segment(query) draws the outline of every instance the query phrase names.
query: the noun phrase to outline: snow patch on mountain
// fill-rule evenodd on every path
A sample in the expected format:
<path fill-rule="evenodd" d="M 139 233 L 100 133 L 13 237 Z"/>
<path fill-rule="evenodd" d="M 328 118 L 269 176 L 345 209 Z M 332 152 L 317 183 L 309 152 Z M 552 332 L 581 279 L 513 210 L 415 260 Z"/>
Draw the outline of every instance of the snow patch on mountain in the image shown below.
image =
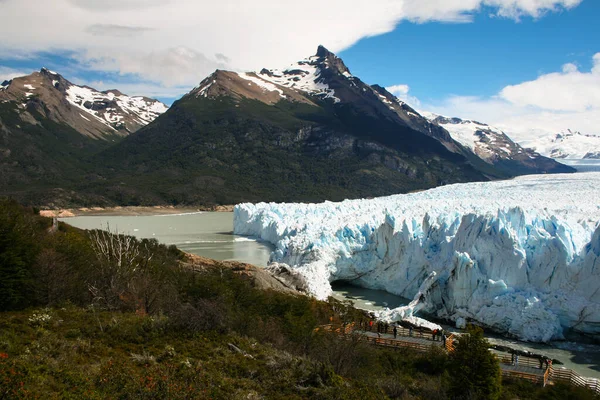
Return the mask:
<path fill-rule="evenodd" d="M 546 131 L 533 131 L 526 135 L 521 135 L 516 138 L 522 146 L 529 147 L 546 156 L 559 159 L 600 159 L 600 136 L 591 134 L 584 134 L 580 132 L 571 130 L 566 130 L 559 133 L 550 133 Z"/>
<path fill-rule="evenodd" d="M 530 159 L 537 159 L 541 155 L 531 150 L 526 149 L 519 144 L 515 142 L 504 132 L 500 129 L 481 122 L 470 120 L 463 120 L 459 118 L 451 118 L 445 117 L 429 112 L 423 112 L 422 115 L 432 122 L 442 127 L 448 131 L 454 140 L 467 147 L 480 157 L 485 160 L 522 158 L 526 156 Z"/>
<path fill-rule="evenodd" d="M 600 334 L 600 293 L 598 289 L 600 258 L 600 172 L 574 175 L 526 176 L 507 181 L 450 185 L 418 193 L 336 203 L 306 204 L 240 204 L 234 209 L 234 233 L 254 236 L 275 244 L 270 261 L 289 264 L 306 278 L 310 292 L 321 300 L 332 294 L 330 282 L 340 280 L 414 299 L 408 306 L 382 312 L 380 317 L 391 320 L 412 316 L 420 312 L 461 323 L 465 320 L 476 321 L 500 332 L 531 341 L 546 341 L 562 338 L 564 329 L 595 335 Z"/>
<path fill-rule="evenodd" d="M 112 91 L 104 92 L 100 92 L 87 87 L 83 87 L 75 85 L 70 85 L 66 91 L 66 97 L 67 101 L 93 117 L 112 129 L 119 128 L 123 123 L 124 116 L 121 113 L 129 114 L 138 124 L 145 125 L 151 122 L 161 114 L 169 108 L 159 101 L 149 99 L 140 96 L 134 97 L 127 96 L 120 93 L 116 94 Z M 106 107 L 101 111 L 94 109 L 94 104 L 110 104 L 115 103 L 115 107 Z"/>
<path fill-rule="evenodd" d="M 336 104 L 341 100 L 335 96 L 335 91 L 326 84 L 321 77 L 321 70 L 318 64 L 320 57 L 316 56 L 312 56 L 307 59 L 299 61 L 284 70 L 270 69 L 271 70 L 264 69 L 257 74 L 266 81 L 285 87 L 301 91 L 324 98 L 332 98 Z M 354 77 L 348 72 L 345 76 L 350 79 Z"/>

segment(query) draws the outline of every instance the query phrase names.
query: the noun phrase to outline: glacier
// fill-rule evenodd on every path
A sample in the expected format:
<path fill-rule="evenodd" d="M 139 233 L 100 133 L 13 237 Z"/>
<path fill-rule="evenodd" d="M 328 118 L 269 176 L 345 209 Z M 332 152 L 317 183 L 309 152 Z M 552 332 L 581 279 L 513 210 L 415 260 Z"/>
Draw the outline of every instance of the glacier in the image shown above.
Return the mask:
<path fill-rule="evenodd" d="M 310 293 L 321 300 L 332 294 L 331 282 L 348 281 L 362 287 L 386 291 L 412 300 L 409 305 L 379 312 L 379 318 L 392 321 L 423 315 L 454 322 L 458 327 L 472 321 L 498 332 L 527 341 L 544 342 L 561 339 L 567 331 L 597 336 L 600 331 L 600 172 L 562 175 L 531 175 L 504 181 L 450 185 L 416 193 L 375 198 L 313 204 L 244 203 L 234 207 L 234 234 L 258 237 L 273 244 L 275 248 L 270 257 L 270 262 L 288 265 L 304 276 Z"/>

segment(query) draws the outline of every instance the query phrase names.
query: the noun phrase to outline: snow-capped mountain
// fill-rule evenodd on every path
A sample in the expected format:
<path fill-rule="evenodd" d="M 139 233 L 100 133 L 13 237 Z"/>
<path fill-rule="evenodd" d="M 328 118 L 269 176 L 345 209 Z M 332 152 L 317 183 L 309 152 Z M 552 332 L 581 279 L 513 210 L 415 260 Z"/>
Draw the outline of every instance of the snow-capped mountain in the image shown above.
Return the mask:
<path fill-rule="evenodd" d="M 201 170 L 203 175 L 197 181 L 215 180 L 219 185 L 206 185 L 206 189 L 184 191 L 230 203 L 256 199 L 277 201 L 290 200 L 310 201 L 389 194 L 421 189 L 449 183 L 488 179 L 508 176 L 491 168 L 483 174 L 464 154 L 467 150 L 451 138 L 447 131 L 429 121 L 381 87 L 368 85 L 352 74 L 339 57 L 320 46 L 315 54 L 281 70 L 265 68 L 257 72 L 216 71 L 178 101 L 162 116 L 137 135 L 133 135 L 105 154 L 113 159 L 125 159 L 124 154 L 140 153 L 139 161 L 130 156 L 119 170 L 134 170 L 157 175 L 164 172 L 164 168 L 151 165 L 151 161 L 161 159 L 163 163 L 186 169 L 175 174 L 189 176 Z M 194 163 L 182 167 L 181 154 Z"/>
<path fill-rule="evenodd" d="M 358 112 L 367 117 L 382 119 L 437 139 L 452 152 L 461 152 L 460 148 L 447 132 L 424 118 L 415 110 L 379 85 L 368 85 L 352 74 L 342 60 L 323 46 L 319 46 L 315 55 L 299 61 L 284 69 L 270 69 L 264 68 L 259 72 L 238 73 L 218 70 L 203 81 L 187 95 L 214 99 L 221 95 L 239 99 L 254 99 L 272 105 L 282 101 L 297 102 L 317 106 L 316 102 L 329 102 L 335 106 L 344 107 L 351 106 Z"/>
<path fill-rule="evenodd" d="M 514 135 L 515 139 L 519 141 L 522 146 L 531 148 L 540 153 L 546 156 L 558 159 L 600 159 L 600 136 L 591 134 L 586 134 L 568 129 L 559 133 L 552 133 L 538 130 L 529 132 L 526 134 Z"/>
<path fill-rule="evenodd" d="M 525 148 L 515 142 L 504 132 L 500 129 L 481 122 L 470 120 L 463 120 L 459 118 L 450 118 L 427 112 L 421 113 L 433 123 L 446 129 L 455 140 L 472 151 L 483 160 L 500 168 L 521 169 L 524 173 L 527 168 L 530 173 L 561 172 L 569 172 L 568 168 L 547 157 L 529 148 Z"/>
<path fill-rule="evenodd" d="M 203 81 L 188 96 L 210 99 L 226 96 L 238 99 L 252 99 L 271 105 L 287 101 L 316 106 L 321 101 L 343 110 L 350 109 L 363 116 L 391 122 L 400 129 L 409 129 L 436 139 L 450 151 L 465 157 L 478 169 L 482 166 L 481 160 L 496 167 L 496 171 L 485 171 L 489 176 L 504 177 L 529 173 L 572 172 L 572 169 L 519 146 L 498 130 L 480 123 L 443 118 L 436 115 L 423 115 L 379 85 L 368 85 L 352 74 L 339 57 L 320 46 L 315 55 L 299 61 L 284 69 L 263 69 L 259 72 L 243 73 L 217 71 Z M 392 139 L 388 136 L 376 138 L 386 144 Z"/>
<path fill-rule="evenodd" d="M 0 102 L 13 104 L 14 108 L 23 122 L 33 124 L 40 123 L 46 118 L 58 123 L 69 125 L 77 131 L 84 135 L 101 138 L 115 134 L 121 136 L 134 132 L 152 121 L 167 110 L 167 106 L 156 100 L 144 97 L 130 97 L 116 90 L 111 90 L 102 92 L 86 86 L 78 86 L 65 79 L 59 74 L 42 67 L 39 72 L 35 72 L 27 76 L 19 77 L 3 83 L 0 89 Z"/>

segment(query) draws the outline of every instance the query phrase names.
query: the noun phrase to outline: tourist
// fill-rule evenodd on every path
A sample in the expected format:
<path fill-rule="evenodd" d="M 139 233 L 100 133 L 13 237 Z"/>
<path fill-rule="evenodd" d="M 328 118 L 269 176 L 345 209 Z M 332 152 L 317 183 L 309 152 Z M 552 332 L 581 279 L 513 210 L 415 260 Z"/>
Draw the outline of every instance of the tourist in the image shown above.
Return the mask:
<path fill-rule="evenodd" d="M 393 334 L 395 340 L 397 337 L 397 328 L 394 324 L 393 330 Z"/>

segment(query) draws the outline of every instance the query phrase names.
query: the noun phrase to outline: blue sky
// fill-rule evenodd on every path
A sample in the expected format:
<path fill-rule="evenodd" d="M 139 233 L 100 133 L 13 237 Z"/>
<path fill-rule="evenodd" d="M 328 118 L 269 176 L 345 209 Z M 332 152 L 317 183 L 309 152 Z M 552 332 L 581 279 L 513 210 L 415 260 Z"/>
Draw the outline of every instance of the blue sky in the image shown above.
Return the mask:
<path fill-rule="evenodd" d="M 600 1 L 587 0 L 571 10 L 548 14 L 538 19 L 524 17 L 518 22 L 508 19 L 488 16 L 491 10 L 484 10 L 475 16 L 473 23 L 432 23 L 418 24 L 407 22 L 400 23 L 393 32 L 379 36 L 364 39 L 340 54 L 353 73 L 367 82 L 389 86 L 400 83 L 409 84 L 412 94 L 423 101 L 432 102 L 439 101 L 451 94 L 465 96 L 491 96 L 508 85 L 535 79 L 540 75 L 558 71 L 565 63 L 576 63 L 583 70 L 590 70 L 593 55 L 600 51 Z"/>
<path fill-rule="evenodd" d="M 587 133 L 599 133 L 600 107 L 600 26 L 596 20 L 600 14 L 600 2 L 596 0 L 370 0 L 306 0 L 296 5 L 268 0 L 223 0 L 219 2 L 176 0 L 53 0 L 53 18 L 49 18 L 45 7 L 36 7 L 37 0 L 0 0 L 0 38 L 0 80 L 33 71 L 45 66 L 77 84 L 86 84 L 101 90 L 116 88 L 127 94 L 155 97 L 169 104 L 192 88 L 215 69 L 248 70 L 283 67 L 314 53 L 318 44 L 323 44 L 343 58 L 353 73 L 368 83 L 381 84 L 418 109 L 508 126 L 516 131 L 577 129 Z"/>

